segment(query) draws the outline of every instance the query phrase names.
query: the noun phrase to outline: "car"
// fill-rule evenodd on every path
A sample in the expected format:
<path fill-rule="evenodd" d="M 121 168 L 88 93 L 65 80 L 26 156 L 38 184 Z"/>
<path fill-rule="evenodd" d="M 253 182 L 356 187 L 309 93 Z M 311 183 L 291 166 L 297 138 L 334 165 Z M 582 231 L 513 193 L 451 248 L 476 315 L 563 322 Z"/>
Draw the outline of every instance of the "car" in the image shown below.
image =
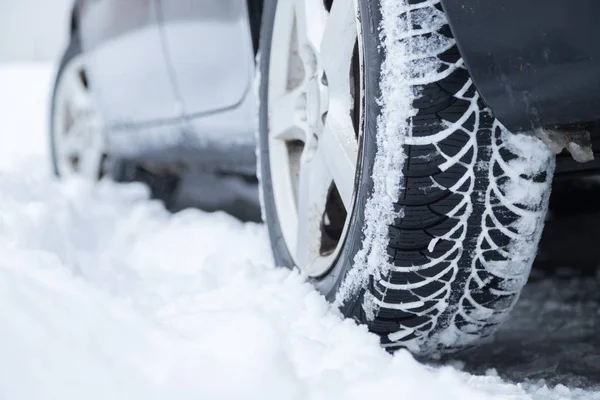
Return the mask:
<path fill-rule="evenodd" d="M 600 112 L 600 47 L 597 43 L 599 3 L 589 0 L 545 0 L 485 2 L 474 0 L 132 0 L 76 0 L 72 15 L 70 42 L 60 64 L 53 94 L 50 130 L 55 172 L 61 177 L 80 175 L 96 180 L 106 175 L 120 181 L 143 176 L 166 194 L 173 191 L 182 172 L 194 168 L 258 178 L 263 214 L 277 266 L 298 269 L 343 315 L 367 326 L 388 350 L 404 348 L 423 356 L 460 351 L 491 335 L 510 312 L 528 278 L 542 232 L 555 172 L 558 179 L 597 172 L 592 143 L 598 139 Z"/>

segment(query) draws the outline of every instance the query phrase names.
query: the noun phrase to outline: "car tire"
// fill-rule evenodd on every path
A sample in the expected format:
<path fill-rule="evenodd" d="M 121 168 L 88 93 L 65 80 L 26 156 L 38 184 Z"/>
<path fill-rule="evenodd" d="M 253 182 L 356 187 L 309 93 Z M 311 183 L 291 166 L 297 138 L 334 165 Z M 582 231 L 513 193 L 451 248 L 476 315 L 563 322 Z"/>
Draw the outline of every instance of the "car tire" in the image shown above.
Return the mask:
<path fill-rule="evenodd" d="M 344 228 L 329 266 L 316 272 L 298 262 L 295 253 L 307 246 L 286 239 L 289 209 L 295 204 L 300 208 L 303 184 L 299 184 L 299 194 L 278 194 L 295 179 L 296 169 L 301 170 L 306 144 L 293 144 L 301 148 L 300 166 L 292 167 L 292 153 L 276 158 L 275 134 L 279 139 L 277 112 L 285 107 L 285 100 L 271 98 L 283 73 L 289 83 L 293 62 L 282 63 L 276 53 L 287 36 L 278 31 L 277 21 L 289 1 L 266 0 L 260 46 L 259 176 L 263 209 L 276 265 L 291 268 L 297 266 L 314 286 L 347 317 L 352 318 L 380 336 L 382 346 L 389 349 L 406 348 L 419 355 L 450 353 L 466 348 L 489 336 L 508 315 L 529 275 L 543 227 L 555 163 L 552 153 L 534 136 L 511 134 L 496 120 L 477 91 L 462 60 L 439 1 L 407 0 L 359 0 L 356 12 L 358 46 L 362 56 L 359 88 L 354 88 L 354 106 L 360 109 L 357 158 L 352 201 L 346 214 Z M 332 18 L 346 0 L 333 0 L 332 8 L 324 14 Z M 344 46 L 344 26 L 336 32 L 337 46 Z M 328 4 L 332 1 L 306 0 L 295 4 Z M 281 54 L 302 54 L 302 45 Z M 302 24 L 302 14 L 294 14 L 293 25 Z M 325 215 L 316 236 L 324 237 Z M 284 203 L 281 198 L 294 196 L 295 203 Z M 328 159 L 338 159 L 338 155 L 330 154 Z M 293 109 L 302 111 L 302 102 Z M 322 49 L 332 49 L 323 42 Z M 289 176 L 280 172 L 290 170 Z"/>

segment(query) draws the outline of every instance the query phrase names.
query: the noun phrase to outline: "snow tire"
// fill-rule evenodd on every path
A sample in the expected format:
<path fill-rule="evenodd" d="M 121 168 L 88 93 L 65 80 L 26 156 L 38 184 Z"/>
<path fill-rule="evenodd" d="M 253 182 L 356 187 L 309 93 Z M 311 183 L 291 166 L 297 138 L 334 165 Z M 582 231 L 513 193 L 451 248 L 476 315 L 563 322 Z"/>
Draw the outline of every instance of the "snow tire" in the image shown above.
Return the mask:
<path fill-rule="evenodd" d="M 445 18 L 441 3 L 435 0 L 358 0 L 364 59 L 364 133 L 362 138 L 356 190 L 356 204 L 344 246 L 335 264 L 327 275 L 309 280 L 348 317 L 353 318 L 381 337 L 381 345 L 389 349 L 407 348 L 416 354 L 425 355 L 454 352 L 465 348 L 490 335 L 507 316 L 527 280 L 544 224 L 554 167 L 554 157 L 537 138 L 509 133 L 493 116 L 474 86 Z M 264 212 L 276 263 L 291 268 L 295 265 L 286 247 L 274 202 L 269 164 L 267 99 L 270 45 L 277 0 L 267 0 L 265 4 L 261 48 L 259 167 Z M 400 87 L 408 88 L 413 96 L 406 119 L 393 101 L 395 90 Z M 407 49 L 411 52 L 402 61 L 407 68 L 401 79 L 386 79 L 397 70 L 392 56 Z M 385 125 L 395 113 L 401 116 L 404 129 Z"/>

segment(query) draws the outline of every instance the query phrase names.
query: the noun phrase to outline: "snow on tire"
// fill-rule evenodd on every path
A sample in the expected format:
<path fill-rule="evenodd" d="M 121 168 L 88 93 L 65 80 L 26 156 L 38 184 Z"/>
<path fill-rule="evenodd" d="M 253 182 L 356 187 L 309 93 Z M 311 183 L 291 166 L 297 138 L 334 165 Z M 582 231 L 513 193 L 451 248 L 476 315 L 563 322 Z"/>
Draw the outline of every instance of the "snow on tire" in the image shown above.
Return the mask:
<path fill-rule="evenodd" d="M 334 261 L 320 276 L 307 274 L 314 285 L 347 316 L 367 325 L 371 331 L 379 335 L 383 346 L 391 349 L 403 347 L 422 355 L 460 350 L 491 334 L 506 317 L 527 280 L 541 234 L 548 202 L 554 165 L 553 155 L 537 138 L 510 133 L 496 120 L 479 95 L 461 58 L 439 1 L 397 0 L 359 0 L 357 13 L 361 79 L 359 102 L 361 123 L 357 132 L 359 148 L 352 204 L 343 198 L 347 214 Z M 259 150 L 263 202 L 276 264 L 311 272 L 292 255 L 295 244 L 289 245 L 284 232 L 287 228 L 274 194 L 272 171 L 284 168 L 270 157 L 270 117 L 278 105 L 269 102 L 269 78 L 282 73 L 271 69 L 272 53 L 282 46 L 271 46 L 277 1 L 266 1 L 261 42 L 260 125 Z M 349 0 L 334 0 L 325 23 L 341 20 L 336 14 Z M 310 4 L 317 0 L 295 0 L 296 4 Z"/>

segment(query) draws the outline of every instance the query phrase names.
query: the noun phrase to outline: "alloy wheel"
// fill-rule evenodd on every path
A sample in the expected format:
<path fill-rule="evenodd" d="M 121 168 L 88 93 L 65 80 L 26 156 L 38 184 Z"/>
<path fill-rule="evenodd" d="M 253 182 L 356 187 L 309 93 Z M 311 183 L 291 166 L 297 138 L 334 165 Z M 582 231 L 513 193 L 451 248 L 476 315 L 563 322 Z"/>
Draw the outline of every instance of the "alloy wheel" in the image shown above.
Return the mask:
<path fill-rule="evenodd" d="M 308 275 L 314 277 L 322 275 L 332 267 L 344 242 L 354 206 L 357 165 L 359 161 L 362 91 L 360 37 L 354 0 L 290 0 L 278 2 L 274 23 L 270 62 L 268 102 L 269 116 L 269 154 L 275 202 L 284 239 L 288 249 L 297 266 Z"/>

